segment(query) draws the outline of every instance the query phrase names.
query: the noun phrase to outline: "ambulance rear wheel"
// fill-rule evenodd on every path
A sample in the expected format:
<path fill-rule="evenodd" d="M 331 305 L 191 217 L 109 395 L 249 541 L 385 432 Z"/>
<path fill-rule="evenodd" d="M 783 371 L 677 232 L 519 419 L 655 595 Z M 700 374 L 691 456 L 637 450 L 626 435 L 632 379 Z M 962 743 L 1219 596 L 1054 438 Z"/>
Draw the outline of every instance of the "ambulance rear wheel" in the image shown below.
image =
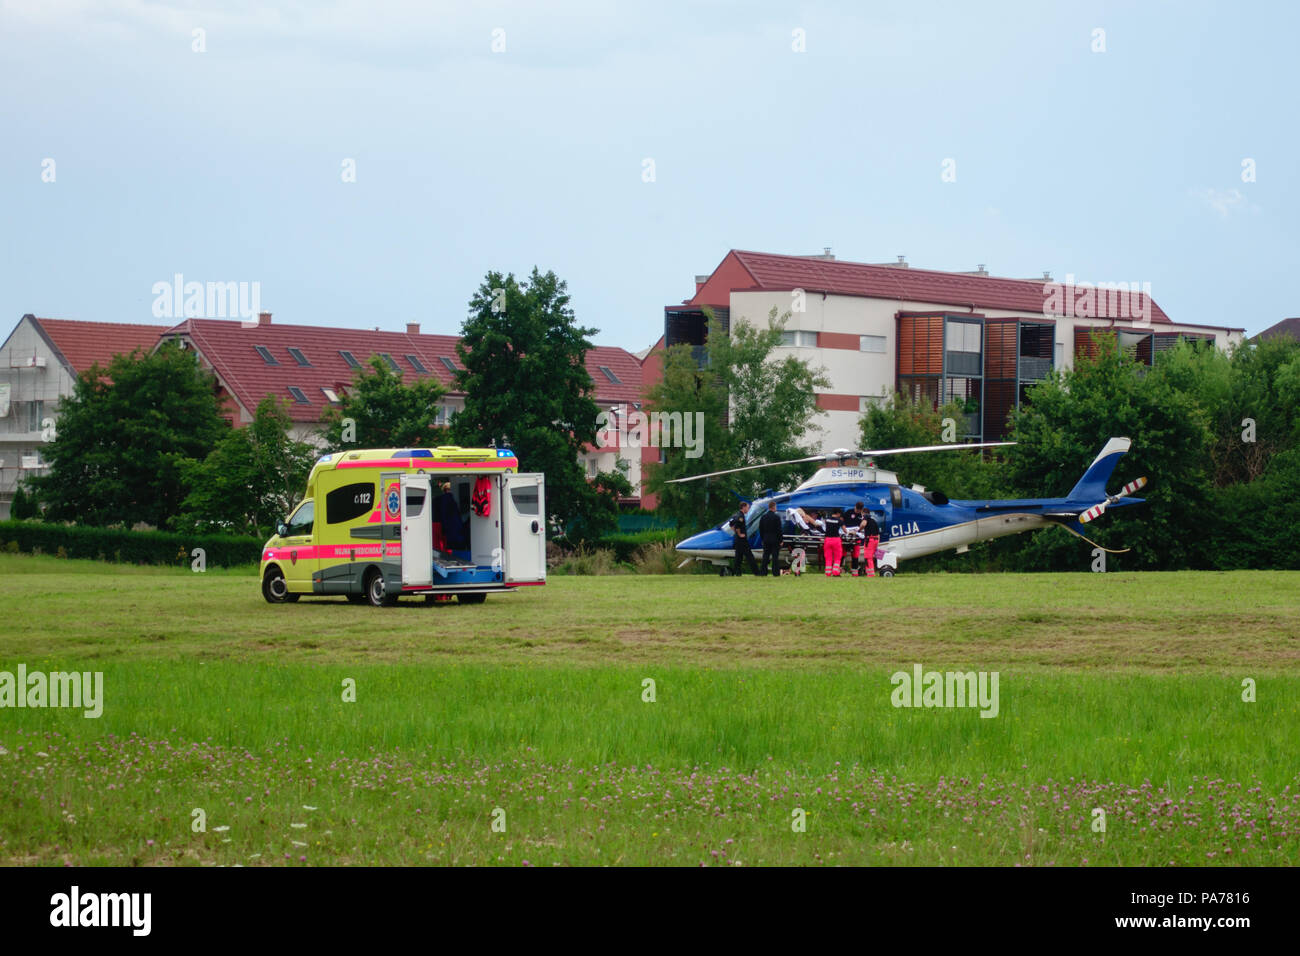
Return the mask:
<path fill-rule="evenodd" d="M 367 574 L 365 581 L 365 597 L 369 604 L 374 607 L 390 606 L 396 603 L 396 597 L 388 595 L 385 588 L 384 575 L 377 569 L 372 569 Z"/>
<path fill-rule="evenodd" d="M 262 585 L 262 592 L 265 599 L 268 603 L 276 604 L 296 602 L 301 595 L 289 593 L 283 573 L 278 567 L 270 567 L 265 573 Z"/>
<path fill-rule="evenodd" d="M 457 596 L 458 603 L 465 604 L 481 604 L 485 602 L 487 595 L 483 593 L 475 594 L 461 594 Z"/>
<path fill-rule="evenodd" d="M 891 578 L 895 576 L 895 572 L 893 568 L 888 567 L 884 567 L 879 570 L 879 575 L 884 578 Z"/>

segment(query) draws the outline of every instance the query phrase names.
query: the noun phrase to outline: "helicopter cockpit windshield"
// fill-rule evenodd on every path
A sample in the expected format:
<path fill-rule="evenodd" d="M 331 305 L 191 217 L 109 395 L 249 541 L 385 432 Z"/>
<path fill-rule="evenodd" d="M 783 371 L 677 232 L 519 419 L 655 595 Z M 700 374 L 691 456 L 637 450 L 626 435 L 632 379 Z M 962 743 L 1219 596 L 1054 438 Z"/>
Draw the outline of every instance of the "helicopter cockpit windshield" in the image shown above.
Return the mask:
<path fill-rule="evenodd" d="M 769 498 L 764 498 L 753 501 L 746 516 L 746 530 L 747 536 L 752 536 L 757 530 L 758 523 L 761 517 L 767 510 Z M 734 515 L 724 520 L 717 529 L 731 533 L 731 522 Z M 778 510 L 781 504 L 778 503 Z"/>

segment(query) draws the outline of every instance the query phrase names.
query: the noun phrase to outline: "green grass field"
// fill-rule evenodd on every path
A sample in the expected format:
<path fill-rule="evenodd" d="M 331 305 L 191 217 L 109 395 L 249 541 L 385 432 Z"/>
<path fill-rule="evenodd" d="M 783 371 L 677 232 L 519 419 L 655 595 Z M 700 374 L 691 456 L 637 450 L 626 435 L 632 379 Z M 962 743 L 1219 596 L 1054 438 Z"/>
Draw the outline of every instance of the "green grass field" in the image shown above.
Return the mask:
<path fill-rule="evenodd" d="M 0 555 L 0 598 L 6 611 L 0 669 L 103 671 L 103 716 L 88 720 L 75 710 L 0 708 L 0 863 L 229 864 L 454 863 L 549 864 L 1290 864 L 1300 857 L 1300 601 L 1295 574 L 902 575 L 893 580 L 723 579 L 700 575 L 555 578 L 544 588 L 491 597 L 481 606 L 368 608 L 320 599 L 273 607 L 260 600 L 255 573 L 181 571 Z M 987 720 L 974 708 L 894 708 L 890 675 L 914 667 L 999 673 L 999 715 Z M 1242 701 L 1244 679 L 1255 681 L 1256 701 Z"/>

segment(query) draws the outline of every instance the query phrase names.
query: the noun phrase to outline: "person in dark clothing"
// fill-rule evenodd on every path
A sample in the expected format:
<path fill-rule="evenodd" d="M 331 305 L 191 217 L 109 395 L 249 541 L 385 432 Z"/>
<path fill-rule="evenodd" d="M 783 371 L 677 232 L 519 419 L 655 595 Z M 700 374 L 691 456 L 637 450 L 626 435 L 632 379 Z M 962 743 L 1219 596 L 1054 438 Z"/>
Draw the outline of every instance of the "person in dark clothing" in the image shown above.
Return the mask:
<path fill-rule="evenodd" d="M 764 577 L 768 574 L 769 558 L 771 562 L 771 573 L 775 576 L 779 576 L 779 555 L 783 537 L 782 522 L 777 510 L 777 503 L 773 500 L 768 502 L 768 510 L 760 517 L 758 529 L 763 546 L 763 554 L 759 574 Z"/>
<path fill-rule="evenodd" d="M 450 481 L 441 484 L 442 493 L 434 503 L 433 517 L 435 525 L 435 547 L 439 550 L 448 552 L 466 547 L 465 530 L 458 503 L 452 491 Z"/>
<path fill-rule="evenodd" d="M 845 531 L 850 534 L 849 542 L 852 560 L 851 564 L 852 576 L 859 576 L 859 562 L 865 546 L 865 539 L 862 535 L 862 528 L 865 517 L 864 502 L 858 501 L 852 510 L 847 512 L 845 523 Z"/>
<path fill-rule="evenodd" d="M 747 561 L 752 574 L 758 575 L 758 567 L 749 544 L 747 526 L 747 514 L 750 506 L 749 502 L 742 502 L 738 513 L 733 517 L 729 523 L 733 533 L 733 547 L 734 551 L 733 574 L 739 577 L 742 573 L 742 560 Z"/>
<path fill-rule="evenodd" d="M 865 513 L 865 518 L 862 526 L 864 538 L 866 543 L 865 550 L 866 576 L 872 577 L 876 576 L 875 557 L 878 549 L 880 537 L 880 528 L 873 515 L 869 511 Z"/>

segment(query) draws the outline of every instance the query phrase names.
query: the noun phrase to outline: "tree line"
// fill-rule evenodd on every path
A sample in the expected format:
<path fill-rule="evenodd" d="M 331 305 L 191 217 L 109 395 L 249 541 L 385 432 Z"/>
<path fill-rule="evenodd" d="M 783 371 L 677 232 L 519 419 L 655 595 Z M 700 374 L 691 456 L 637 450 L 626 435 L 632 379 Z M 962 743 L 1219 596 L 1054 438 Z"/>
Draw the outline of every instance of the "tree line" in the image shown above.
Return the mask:
<path fill-rule="evenodd" d="M 72 395 L 60 402 L 55 438 L 44 448 L 49 473 L 27 481 L 15 497 L 11 515 L 100 526 L 148 526 L 187 532 L 267 535 L 299 499 L 321 448 L 292 438 L 288 403 L 271 394 L 262 399 L 248 425 L 236 428 L 226 421 L 214 378 L 193 353 L 169 341 L 152 351 L 119 356 L 78 376 Z M 589 481 L 578 459 L 581 449 L 595 442 L 598 410 L 584 359 L 596 330 L 578 325 L 564 281 L 534 268 L 527 278 L 489 271 L 470 301 L 457 349 L 460 365 L 453 386 L 465 394 L 465 406 L 442 426 L 436 415 L 449 390 L 431 376 L 407 383 L 377 355 L 356 371 L 338 406 L 327 409 L 319 428 L 325 448 L 509 445 L 525 470 L 546 473 L 548 510 L 556 522 L 579 538 L 601 536 L 616 527 L 618 497 L 632 490 L 620 472 L 602 473 Z"/>

